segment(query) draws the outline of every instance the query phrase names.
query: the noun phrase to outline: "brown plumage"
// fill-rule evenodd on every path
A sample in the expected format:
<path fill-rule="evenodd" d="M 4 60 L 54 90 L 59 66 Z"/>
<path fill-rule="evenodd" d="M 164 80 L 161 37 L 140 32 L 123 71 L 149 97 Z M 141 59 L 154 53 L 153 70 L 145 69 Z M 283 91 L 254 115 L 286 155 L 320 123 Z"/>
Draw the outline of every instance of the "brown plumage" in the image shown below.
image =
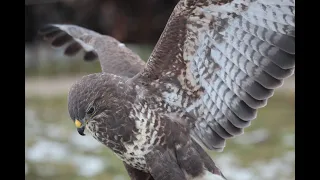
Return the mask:
<path fill-rule="evenodd" d="M 121 76 L 131 77 L 138 73 L 143 67 L 145 63 L 143 62 L 139 56 L 134 53 L 123 44 L 118 41 L 112 37 L 104 35 L 98 33 L 78 26 L 72 25 L 53 25 L 49 24 L 40 29 L 39 34 L 43 36 L 43 38 L 51 43 L 53 47 L 61 47 L 65 46 L 64 54 L 68 56 L 73 56 L 79 53 L 83 53 L 83 59 L 86 61 L 91 61 L 95 60 L 99 58 L 103 72 L 107 72 L 113 74 Z"/>
<path fill-rule="evenodd" d="M 145 67 L 141 59 L 114 39 L 77 26 L 67 25 L 49 25 L 39 32 L 56 47 L 67 44 L 65 54 L 72 55 L 79 51 L 84 51 L 84 60 L 99 59 L 103 72 L 86 76 L 73 85 L 69 93 L 69 114 L 76 124 L 81 135 L 86 128 L 99 141 L 112 149 L 124 163 L 132 179 L 178 180 L 193 179 L 223 179 L 224 177 L 203 148 L 222 151 L 225 146 L 226 139 L 242 134 L 244 128 L 249 126 L 252 120 L 256 118 L 258 109 L 264 107 L 276 88 L 282 85 L 284 79 L 290 76 L 294 71 L 295 59 L 295 2 L 291 0 L 236 0 L 232 1 L 222 0 L 181 0 L 175 8 L 162 34 Z"/>

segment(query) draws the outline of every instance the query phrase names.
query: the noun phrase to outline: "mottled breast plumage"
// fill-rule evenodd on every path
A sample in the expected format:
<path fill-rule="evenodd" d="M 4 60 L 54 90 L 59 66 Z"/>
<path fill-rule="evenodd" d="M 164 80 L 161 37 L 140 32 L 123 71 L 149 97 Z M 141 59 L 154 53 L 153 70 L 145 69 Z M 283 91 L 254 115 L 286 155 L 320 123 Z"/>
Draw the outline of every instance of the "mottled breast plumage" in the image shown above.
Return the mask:
<path fill-rule="evenodd" d="M 123 78 L 110 74 L 102 73 L 100 74 L 94 74 L 83 77 L 80 81 L 78 81 L 71 87 L 69 95 L 69 113 L 73 120 L 85 118 L 85 111 L 90 104 L 94 104 L 96 108 L 96 112 L 86 124 L 86 128 L 94 138 L 108 147 L 121 159 L 129 165 L 143 171 L 147 172 L 145 155 L 151 151 L 154 145 L 165 142 L 164 124 L 161 121 L 160 114 L 164 113 L 156 101 L 154 103 L 155 95 L 148 98 L 141 98 L 138 94 L 145 93 L 146 89 L 142 89 L 136 84 L 130 84 Z"/>

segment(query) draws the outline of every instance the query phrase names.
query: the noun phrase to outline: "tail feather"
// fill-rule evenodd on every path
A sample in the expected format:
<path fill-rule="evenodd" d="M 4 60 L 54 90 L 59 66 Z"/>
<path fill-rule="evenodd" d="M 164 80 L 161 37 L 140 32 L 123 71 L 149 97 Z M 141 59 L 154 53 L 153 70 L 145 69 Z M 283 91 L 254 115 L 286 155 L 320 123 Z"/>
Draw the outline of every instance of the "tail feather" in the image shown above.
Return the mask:
<path fill-rule="evenodd" d="M 215 164 L 213 160 L 211 158 L 198 143 L 194 140 L 192 140 L 193 142 L 193 146 L 195 149 L 199 154 L 201 158 L 204 163 L 205 167 L 207 170 L 203 176 L 199 177 L 199 179 L 195 178 L 194 180 L 227 180 L 220 170 Z"/>

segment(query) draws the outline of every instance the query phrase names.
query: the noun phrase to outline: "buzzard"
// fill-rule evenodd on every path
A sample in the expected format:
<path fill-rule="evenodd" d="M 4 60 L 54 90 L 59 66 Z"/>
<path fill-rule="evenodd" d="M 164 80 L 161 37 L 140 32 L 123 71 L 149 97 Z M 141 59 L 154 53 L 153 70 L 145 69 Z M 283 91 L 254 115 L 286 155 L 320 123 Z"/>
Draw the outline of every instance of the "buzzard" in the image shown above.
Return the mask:
<path fill-rule="evenodd" d="M 55 47 L 64 47 L 66 55 L 71 56 L 81 52 L 85 61 L 99 59 L 103 72 L 85 76 L 72 85 L 68 98 L 68 111 L 80 134 L 84 136 L 84 129 L 88 130 L 94 138 L 111 149 L 123 162 L 132 179 L 177 180 L 221 180 L 225 178 L 204 149 L 222 151 L 226 140 L 243 133 L 243 129 L 249 126 L 252 120 L 256 118 L 258 109 L 264 107 L 276 88 L 282 85 L 283 80 L 294 73 L 295 59 L 295 0 L 181 0 L 176 6 L 160 38 L 146 64 L 135 54 L 124 45 L 113 38 L 81 27 L 72 25 L 50 24 L 42 28 L 39 33 Z"/>

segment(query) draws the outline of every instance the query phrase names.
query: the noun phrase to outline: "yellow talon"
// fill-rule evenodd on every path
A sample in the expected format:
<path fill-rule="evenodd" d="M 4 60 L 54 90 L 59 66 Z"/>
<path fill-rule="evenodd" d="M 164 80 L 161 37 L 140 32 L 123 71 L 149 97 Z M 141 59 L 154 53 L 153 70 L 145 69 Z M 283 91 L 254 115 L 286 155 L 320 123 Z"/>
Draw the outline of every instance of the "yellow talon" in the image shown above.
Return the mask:
<path fill-rule="evenodd" d="M 79 128 L 83 125 L 82 124 L 79 120 L 75 120 L 75 125 L 78 129 Z"/>

